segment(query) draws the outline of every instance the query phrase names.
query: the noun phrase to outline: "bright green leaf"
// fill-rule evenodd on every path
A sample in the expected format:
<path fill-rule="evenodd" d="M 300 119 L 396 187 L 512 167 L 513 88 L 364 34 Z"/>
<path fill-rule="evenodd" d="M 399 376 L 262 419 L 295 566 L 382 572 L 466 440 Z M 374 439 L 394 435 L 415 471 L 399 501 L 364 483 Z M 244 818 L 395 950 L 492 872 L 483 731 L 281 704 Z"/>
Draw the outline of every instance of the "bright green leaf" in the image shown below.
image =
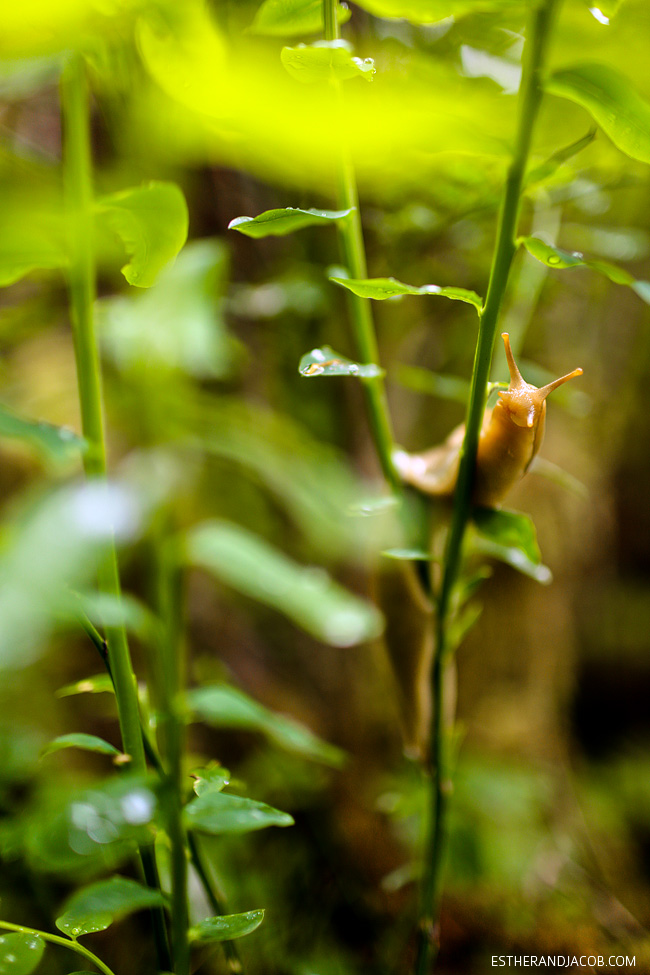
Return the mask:
<path fill-rule="evenodd" d="M 552 577 L 549 569 L 542 564 L 534 524 L 528 515 L 513 511 L 482 508 L 477 508 L 473 510 L 472 519 L 476 531 L 469 542 L 473 550 L 505 562 L 514 568 L 542 583 L 549 583 Z"/>
<path fill-rule="evenodd" d="M 417 24 L 432 24 L 451 17 L 458 18 L 473 13 L 482 13 L 491 11 L 518 9 L 525 12 L 527 0 L 355 0 L 356 4 L 376 16 L 391 19 L 404 19 Z"/>
<path fill-rule="evenodd" d="M 63 749 L 76 748 L 108 755 L 120 755 L 119 750 L 113 745 L 101 738 L 93 735 L 82 733 L 72 733 L 59 736 L 50 742 L 44 749 L 42 753 L 42 758 Z"/>
<path fill-rule="evenodd" d="M 260 5 L 250 30 L 255 33 L 278 36 L 289 36 L 320 32 L 324 30 L 323 11 L 323 0 L 266 0 Z M 350 9 L 337 3 L 337 15 L 339 24 L 345 23 L 350 18 Z"/>
<path fill-rule="evenodd" d="M 130 258 L 129 262 L 121 269 L 128 283 L 140 287 L 150 287 L 163 267 L 179 252 L 186 240 L 188 228 L 188 213 L 184 195 L 174 183 L 151 182 L 142 186 L 125 190 L 103 198 L 97 202 L 98 213 L 104 216 L 113 230 L 121 239 Z"/>
<path fill-rule="evenodd" d="M 4 437 L 23 441 L 38 449 L 45 456 L 50 460 L 56 463 L 63 463 L 86 450 L 86 441 L 69 428 L 56 426 L 49 423 L 29 420 L 17 416 L 0 405 L 0 438 Z"/>
<path fill-rule="evenodd" d="M 303 355 L 299 364 L 299 370 L 300 374 L 307 377 L 320 376 L 354 376 L 362 378 L 373 378 L 384 375 L 384 371 L 375 363 L 363 364 L 355 362 L 336 352 L 328 345 Z"/>
<path fill-rule="evenodd" d="M 198 831 L 216 835 L 228 833 L 244 833 L 274 826 L 286 827 L 292 825 L 294 821 L 290 815 L 267 805 L 247 798 L 216 792 L 207 792 L 193 800 L 184 808 L 187 827 Z"/>
<path fill-rule="evenodd" d="M 347 217 L 351 213 L 351 209 L 336 211 L 331 211 L 314 209 L 285 208 L 266 211 L 255 217 L 241 216 L 230 221 L 227 229 L 234 229 L 250 237 L 257 239 L 269 236 L 283 236 L 312 225 L 325 224 Z"/>
<path fill-rule="evenodd" d="M 114 693 L 114 689 L 112 681 L 108 674 L 105 673 L 89 677 L 63 687 L 56 692 L 57 697 L 64 697 L 87 693 Z"/>
<path fill-rule="evenodd" d="M 105 930 L 115 921 L 143 908 L 158 906 L 164 906 L 164 897 L 159 891 L 148 888 L 133 880 L 116 876 L 109 879 L 97 882 L 75 893 L 65 904 L 63 913 L 55 921 L 57 928 L 65 934 L 75 939 L 83 935 Z"/>
<path fill-rule="evenodd" d="M 586 108 L 618 148 L 631 157 L 646 162 L 650 162 L 650 105 L 635 89 L 628 79 L 616 69 L 605 64 L 584 63 L 556 72 L 546 80 L 545 87 L 548 92 L 574 101 Z"/>
<path fill-rule="evenodd" d="M 393 278 L 355 279 L 336 277 L 330 277 L 330 280 L 360 297 L 381 300 L 408 295 L 438 295 L 471 304 L 479 310 L 482 308 L 482 300 L 479 295 L 472 291 L 454 287 L 443 287 L 431 284 L 419 287 L 405 284 Z"/>
<path fill-rule="evenodd" d="M 334 646 L 350 646 L 377 636 L 382 631 L 382 618 L 375 607 L 351 594 L 334 582 L 323 569 L 300 566 L 256 536 L 241 527 L 222 521 L 211 521 L 199 525 L 187 535 L 188 554 L 192 563 L 207 569 L 219 579 L 246 595 L 282 612 L 315 637 Z"/>
<path fill-rule="evenodd" d="M 281 52 L 281 61 L 288 73 L 297 80 L 303 83 L 310 83 L 337 80 L 341 81 L 356 77 L 362 77 L 368 81 L 372 81 L 375 73 L 374 61 L 370 58 L 362 59 L 352 56 L 350 46 L 341 39 L 334 41 L 320 41 L 310 45 L 300 45 L 296 47 L 284 47 Z"/>
<path fill-rule="evenodd" d="M 221 766 L 215 764 L 202 768 L 194 769 L 191 774 L 194 780 L 193 787 L 195 793 L 200 796 L 208 792 L 220 792 L 229 784 L 230 778 L 230 772 Z"/>
<path fill-rule="evenodd" d="M 424 549 L 414 548 L 396 548 L 385 549 L 382 555 L 387 558 L 399 561 L 417 561 L 430 562 L 432 559 L 432 554 Z"/>
<path fill-rule="evenodd" d="M 190 929 L 189 935 L 190 940 L 205 943 L 228 941 L 250 934 L 261 924 L 264 918 L 264 910 L 260 909 L 238 914 L 206 918 Z"/>
<path fill-rule="evenodd" d="M 45 949 L 45 943 L 36 933 L 18 932 L 0 933 L 0 975 L 31 975 L 39 964 Z"/>
<path fill-rule="evenodd" d="M 260 732 L 281 748 L 309 759 L 337 767 L 343 763 L 344 755 L 340 750 L 317 737 L 307 727 L 292 719 L 269 710 L 238 689 L 224 684 L 212 684 L 189 691 L 186 698 L 188 711 L 198 719 L 214 727 L 227 727 Z"/>

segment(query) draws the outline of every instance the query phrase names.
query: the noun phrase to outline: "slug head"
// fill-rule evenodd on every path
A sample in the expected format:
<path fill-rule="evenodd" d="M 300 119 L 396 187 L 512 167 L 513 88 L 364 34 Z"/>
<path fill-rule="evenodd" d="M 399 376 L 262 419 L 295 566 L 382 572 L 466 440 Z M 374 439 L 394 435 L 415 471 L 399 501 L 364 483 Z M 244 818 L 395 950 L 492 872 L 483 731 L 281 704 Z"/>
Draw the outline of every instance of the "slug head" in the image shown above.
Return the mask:
<path fill-rule="evenodd" d="M 520 427 L 529 428 L 535 428 L 540 419 L 544 415 L 546 398 L 551 391 L 571 379 L 582 374 L 583 370 L 579 368 L 543 387 L 539 388 L 525 382 L 514 359 L 510 344 L 508 333 L 502 333 L 510 375 L 510 382 L 509 389 L 498 393 L 500 404 L 507 412 L 513 423 Z"/>

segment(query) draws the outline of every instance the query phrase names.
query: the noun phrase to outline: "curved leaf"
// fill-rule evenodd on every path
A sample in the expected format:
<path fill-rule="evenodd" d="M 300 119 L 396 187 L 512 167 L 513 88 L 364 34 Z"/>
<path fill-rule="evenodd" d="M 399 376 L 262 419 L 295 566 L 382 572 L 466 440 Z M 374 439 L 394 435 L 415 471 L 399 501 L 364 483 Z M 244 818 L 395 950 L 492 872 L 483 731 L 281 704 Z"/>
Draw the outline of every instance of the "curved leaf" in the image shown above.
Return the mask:
<path fill-rule="evenodd" d="M 553 579 L 550 570 L 541 563 L 541 555 L 537 542 L 535 526 L 528 515 L 513 511 L 498 509 L 476 508 L 472 514 L 472 521 L 476 531 L 470 541 L 470 545 L 473 550 L 505 562 L 517 570 L 544 584 L 550 583 Z"/>
<path fill-rule="evenodd" d="M 322 32 L 324 28 L 322 0 L 265 0 L 258 9 L 249 31 L 259 34 L 286 36 Z M 345 23 L 350 17 L 350 9 L 337 3 L 336 11 L 339 24 Z"/>
<path fill-rule="evenodd" d="M 281 748 L 304 757 L 338 767 L 344 762 L 344 755 L 340 750 L 317 737 L 309 728 L 290 718 L 272 711 L 255 701 L 239 689 L 223 684 L 211 684 L 189 691 L 186 698 L 188 711 L 198 720 L 203 721 L 213 727 L 225 727 L 260 732 Z"/>
<path fill-rule="evenodd" d="M 202 768 L 196 769 L 191 773 L 194 780 L 193 787 L 195 793 L 199 796 L 209 792 L 220 792 L 229 784 L 230 778 L 230 772 L 221 766 L 215 764 Z"/>
<path fill-rule="evenodd" d="M 394 278 L 352 279 L 332 276 L 330 280 L 360 297 L 381 300 L 407 295 L 438 295 L 471 304 L 480 311 L 483 303 L 481 297 L 473 291 L 454 287 L 443 287 L 431 284 L 420 286 L 412 286 L 399 281 Z"/>
<path fill-rule="evenodd" d="M 229 523 L 215 520 L 198 525 L 187 536 L 188 555 L 193 564 L 201 566 L 229 585 L 248 596 L 283 613 L 318 639 L 334 646 L 350 646 L 379 635 L 382 629 L 382 619 L 377 609 L 336 584 L 324 570 L 301 566 L 242 527 Z"/>
<path fill-rule="evenodd" d="M 243 913 L 206 918 L 190 929 L 189 934 L 190 940 L 207 943 L 232 940 L 249 934 L 258 928 L 264 919 L 264 910 L 260 909 Z"/>
<path fill-rule="evenodd" d="M 75 893 L 65 904 L 64 911 L 55 921 L 56 927 L 65 934 L 75 939 L 83 935 L 105 930 L 115 921 L 143 908 L 165 905 L 164 897 L 159 891 L 147 888 L 133 880 L 116 876 L 109 879 L 95 883 Z"/>
<path fill-rule="evenodd" d="M 98 213 L 105 216 L 109 224 L 121 239 L 130 258 L 129 262 L 121 269 L 128 283 L 140 287 L 150 287 L 154 282 L 160 270 L 179 252 L 186 240 L 188 229 L 188 213 L 185 199 L 179 187 L 172 183 L 160 182 L 150 182 L 144 186 L 128 189 L 103 198 L 97 202 Z"/>
<path fill-rule="evenodd" d="M 299 364 L 299 373 L 305 377 L 322 376 L 354 376 L 364 378 L 372 378 L 384 375 L 384 370 L 374 363 L 362 364 L 353 361 L 341 355 L 328 346 L 324 346 L 303 355 Z"/>
<path fill-rule="evenodd" d="M 41 758 L 61 750 L 71 748 L 77 748 L 88 751 L 114 756 L 120 754 L 119 750 L 114 746 L 100 737 L 94 735 L 82 733 L 72 733 L 59 736 L 50 742 L 42 751 Z"/>
<path fill-rule="evenodd" d="M 22 932 L 10 932 L 0 934 L 0 975 L 31 975 L 39 964 L 45 949 L 45 943 L 36 933 Z"/>
<path fill-rule="evenodd" d="M 206 792 L 189 803 L 185 809 L 185 817 L 188 828 L 207 833 L 217 835 L 228 833 L 242 833 L 254 831 L 272 826 L 286 827 L 292 825 L 294 821 L 290 815 L 265 804 L 247 798 L 216 792 Z"/>
<path fill-rule="evenodd" d="M 545 87 L 548 92 L 574 101 L 586 108 L 618 148 L 631 157 L 646 162 L 650 162 L 650 105 L 634 88 L 623 74 L 609 65 L 584 63 L 556 72 L 546 80 Z"/>
<path fill-rule="evenodd" d="M 87 693 L 114 693 L 114 689 L 112 681 L 110 677 L 106 672 L 101 674 L 92 676 L 62 687 L 56 693 L 56 697 L 64 697 Z"/>
<path fill-rule="evenodd" d="M 0 405 L 0 437 L 15 439 L 25 442 L 39 450 L 50 460 L 56 463 L 62 463 L 68 461 L 72 457 L 85 451 L 87 445 L 86 441 L 69 428 L 56 426 L 45 422 L 28 420 L 18 416 L 9 411 L 4 407 Z"/>
<path fill-rule="evenodd" d="M 517 9 L 526 11 L 526 0 L 355 0 L 356 4 L 376 16 L 391 19 L 404 19 L 417 24 L 432 24 L 451 17 L 458 18 L 474 13 L 482 13 L 487 11 Z"/>
<path fill-rule="evenodd" d="M 327 81 L 335 79 L 341 81 L 361 76 L 367 81 L 372 81 L 375 73 L 373 58 L 361 59 L 353 56 L 350 47 L 344 40 L 320 41 L 310 45 L 300 45 L 296 47 L 284 47 L 281 52 L 281 62 L 290 75 L 302 83 L 311 83 Z"/>
<path fill-rule="evenodd" d="M 228 225 L 228 229 L 234 229 L 250 237 L 257 239 L 269 236 L 283 236 L 312 225 L 324 224 L 347 217 L 352 211 L 351 209 L 336 211 L 332 211 L 313 209 L 283 208 L 266 211 L 255 217 L 242 216 L 232 219 Z"/>

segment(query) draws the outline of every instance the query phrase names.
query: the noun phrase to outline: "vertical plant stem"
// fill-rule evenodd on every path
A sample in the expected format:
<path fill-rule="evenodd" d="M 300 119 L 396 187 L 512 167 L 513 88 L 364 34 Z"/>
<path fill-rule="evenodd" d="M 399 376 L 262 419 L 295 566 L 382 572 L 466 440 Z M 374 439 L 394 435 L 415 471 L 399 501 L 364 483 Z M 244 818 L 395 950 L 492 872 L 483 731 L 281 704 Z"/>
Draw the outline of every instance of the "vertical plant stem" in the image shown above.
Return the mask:
<path fill-rule="evenodd" d="M 93 201 L 91 147 L 89 124 L 89 93 L 83 56 L 75 51 L 70 57 L 62 74 L 61 95 L 64 135 L 64 176 L 69 222 L 71 256 L 69 272 L 70 302 L 82 428 L 88 447 L 83 461 L 87 477 L 102 480 L 106 478 L 106 456 L 100 362 L 96 336 L 93 307 L 96 289 L 93 232 Z M 141 730 L 136 681 L 124 625 L 106 627 L 107 654 L 115 690 L 123 749 L 130 757 L 132 770 L 145 773 L 146 763 Z M 115 543 L 111 542 L 98 574 L 99 589 L 118 600 L 122 596 Z M 153 913 L 154 931 L 160 968 L 170 968 L 163 909 L 155 909 Z M 141 857 L 145 879 L 150 886 L 159 886 L 152 848 L 141 848 Z"/>
<path fill-rule="evenodd" d="M 171 943 L 176 975 L 189 975 L 190 953 L 188 938 L 189 918 L 187 885 L 188 877 L 186 848 L 187 839 L 183 823 L 183 800 L 185 788 L 183 778 L 183 760 L 185 744 L 185 721 L 179 706 L 181 693 L 184 683 L 184 660 L 182 632 L 182 615 L 180 595 L 181 581 L 179 565 L 173 537 L 168 533 L 159 532 L 156 548 L 158 563 L 158 609 L 162 624 L 160 634 L 160 688 L 161 696 L 160 727 L 163 755 L 167 765 L 167 772 L 163 784 L 163 802 L 171 848 Z"/>
<path fill-rule="evenodd" d="M 340 209 L 352 209 L 350 215 L 337 223 L 342 256 L 352 278 L 367 278 L 367 266 L 356 179 L 347 147 L 342 145 L 337 170 L 337 204 Z M 392 458 L 394 441 L 384 382 L 382 376 L 362 379 L 373 439 L 384 476 L 393 490 L 401 491 L 402 486 Z M 348 292 L 347 297 L 353 331 L 358 355 L 362 362 L 379 364 L 379 355 L 370 301 Z M 340 35 L 337 14 L 338 0 L 323 0 L 325 36 L 328 41 L 337 40 Z M 335 81 L 337 100 L 341 102 L 340 85 Z"/>
<path fill-rule="evenodd" d="M 463 539 L 470 516 L 474 474 L 480 430 L 485 406 L 486 391 L 500 310 L 516 248 L 516 237 L 522 186 L 529 155 L 533 130 L 542 96 L 541 76 L 556 0 L 544 0 L 531 16 L 524 52 L 523 70 L 518 99 L 517 125 L 513 157 L 509 167 L 498 220 L 497 235 L 486 300 L 481 315 L 457 486 L 454 498 L 451 527 L 446 549 L 443 578 L 437 601 L 436 645 L 432 676 L 433 715 L 431 753 L 431 798 L 421 893 L 421 906 L 416 975 L 428 975 L 437 955 L 438 923 L 446 822 L 446 794 L 450 791 L 443 695 L 447 634 L 452 594 L 460 571 Z"/>

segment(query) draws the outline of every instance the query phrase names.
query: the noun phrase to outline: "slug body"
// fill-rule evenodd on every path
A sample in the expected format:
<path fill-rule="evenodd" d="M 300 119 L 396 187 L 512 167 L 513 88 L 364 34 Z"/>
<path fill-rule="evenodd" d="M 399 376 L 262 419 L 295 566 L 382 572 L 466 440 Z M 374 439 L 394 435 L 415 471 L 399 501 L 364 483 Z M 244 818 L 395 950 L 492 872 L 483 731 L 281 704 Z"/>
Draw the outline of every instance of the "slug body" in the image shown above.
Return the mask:
<path fill-rule="evenodd" d="M 486 411 L 480 434 L 476 462 L 473 496 L 474 504 L 483 507 L 497 507 L 508 491 L 525 473 L 540 448 L 544 435 L 546 412 L 546 398 L 551 391 L 574 377 L 582 374 L 582 369 L 577 369 L 540 389 L 525 382 L 513 357 L 508 334 L 502 333 L 510 374 L 509 390 L 500 392 L 494 409 Z M 455 489 L 465 428 L 462 424 L 454 430 L 443 444 L 421 454 L 409 454 L 400 451 L 396 459 L 399 472 L 405 482 L 432 496 L 449 496 Z"/>

